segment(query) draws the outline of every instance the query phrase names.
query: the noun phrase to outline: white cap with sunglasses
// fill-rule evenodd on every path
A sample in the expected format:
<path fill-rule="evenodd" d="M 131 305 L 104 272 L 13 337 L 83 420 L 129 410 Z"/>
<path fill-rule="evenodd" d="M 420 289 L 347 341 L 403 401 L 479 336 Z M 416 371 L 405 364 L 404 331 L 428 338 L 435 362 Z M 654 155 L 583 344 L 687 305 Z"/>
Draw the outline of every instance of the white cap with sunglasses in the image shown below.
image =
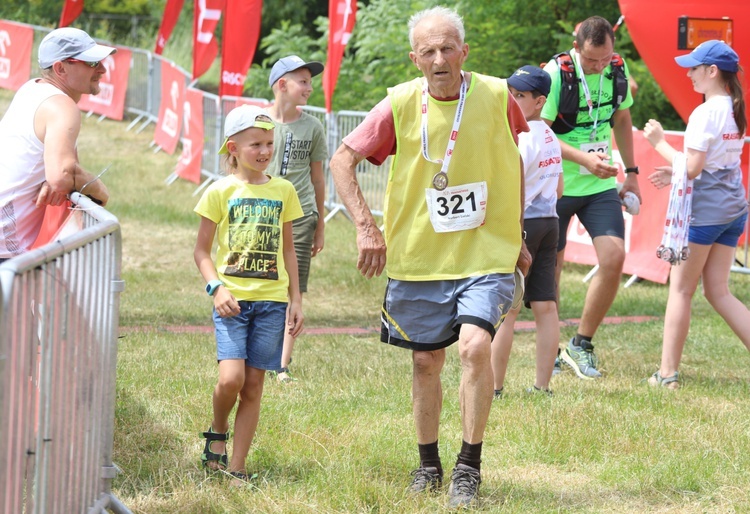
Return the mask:
<path fill-rule="evenodd" d="M 218 153 L 223 154 L 229 153 L 227 143 L 230 137 L 249 128 L 260 128 L 266 130 L 273 130 L 275 126 L 268 112 L 257 106 L 244 104 L 235 108 L 227 114 L 224 127 L 225 140 Z"/>
<path fill-rule="evenodd" d="M 48 69 L 56 62 L 73 59 L 90 64 L 97 64 L 108 56 L 116 52 L 116 48 L 98 44 L 84 31 L 70 27 L 64 27 L 52 31 L 44 37 L 40 44 L 38 52 L 38 61 L 41 69 Z"/>

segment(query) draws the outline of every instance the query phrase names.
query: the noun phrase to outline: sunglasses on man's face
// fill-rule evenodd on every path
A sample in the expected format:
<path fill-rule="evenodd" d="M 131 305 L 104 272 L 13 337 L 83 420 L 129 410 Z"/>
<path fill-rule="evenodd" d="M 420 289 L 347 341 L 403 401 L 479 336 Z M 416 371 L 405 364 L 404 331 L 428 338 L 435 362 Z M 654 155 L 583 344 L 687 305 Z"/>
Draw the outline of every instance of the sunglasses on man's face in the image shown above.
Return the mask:
<path fill-rule="evenodd" d="M 95 68 L 98 67 L 101 62 L 102 61 L 97 61 L 91 62 L 83 61 L 71 58 L 66 60 L 67 62 L 76 63 L 82 63 L 86 65 L 91 68 Z"/>

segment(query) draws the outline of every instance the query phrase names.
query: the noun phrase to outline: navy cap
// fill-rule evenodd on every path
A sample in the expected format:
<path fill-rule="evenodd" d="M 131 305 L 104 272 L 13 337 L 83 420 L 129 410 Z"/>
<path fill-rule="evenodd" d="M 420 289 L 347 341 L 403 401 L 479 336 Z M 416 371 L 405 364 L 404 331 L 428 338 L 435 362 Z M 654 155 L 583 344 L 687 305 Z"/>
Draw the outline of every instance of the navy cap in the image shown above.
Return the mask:
<path fill-rule="evenodd" d="M 543 69 L 537 66 L 525 65 L 514 72 L 512 76 L 507 79 L 507 83 L 519 91 L 536 91 L 545 96 L 549 95 L 551 84 L 551 78 L 549 74 L 543 71 Z"/>
<path fill-rule="evenodd" d="M 271 70 L 269 78 L 269 85 L 271 86 L 283 76 L 283 75 L 301 68 L 306 68 L 310 70 L 311 76 L 315 76 L 323 72 L 324 66 L 322 63 L 316 61 L 306 62 L 296 55 L 292 55 L 280 59 L 274 64 Z"/>
<path fill-rule="evenodd" d="M 729 72 L 737 72 L 739 68 L 739 58 L 737 53 L 728 45 L 724 42 L 719 40 L 710 40 L 702 43 L 689 54 L 675 57 L 675 60 L 679 66 L 686 68 L 702 65 L 715 65 L 721 70 Z"/>

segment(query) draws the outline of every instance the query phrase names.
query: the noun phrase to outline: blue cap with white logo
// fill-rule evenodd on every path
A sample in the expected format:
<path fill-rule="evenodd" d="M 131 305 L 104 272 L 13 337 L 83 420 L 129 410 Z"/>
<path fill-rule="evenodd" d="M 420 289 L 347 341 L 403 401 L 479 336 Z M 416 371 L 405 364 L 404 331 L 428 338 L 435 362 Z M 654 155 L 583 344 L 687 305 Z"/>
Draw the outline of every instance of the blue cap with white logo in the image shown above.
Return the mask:
<path fill-rule="evenodd" d="M 525 65 L 514 72 L 512 76 L 507 79 L 508 85 L 519 91 L 536 91 L 545 96 L 549 95 L 551 84 L 551 76 L 538 66 Z"/>
<path fill-rule="evenodd" d="M 689 54 L 681 56 L 675 57 L 676 63 L 680 66 L 686 68 L 702 65 L 715 65 L 721 70 L 734 73 L 738 71 L 739 65 L 739 56 L 731 47 L 724 42 L 719 40 L 710 40 L 702 43 Z"/>

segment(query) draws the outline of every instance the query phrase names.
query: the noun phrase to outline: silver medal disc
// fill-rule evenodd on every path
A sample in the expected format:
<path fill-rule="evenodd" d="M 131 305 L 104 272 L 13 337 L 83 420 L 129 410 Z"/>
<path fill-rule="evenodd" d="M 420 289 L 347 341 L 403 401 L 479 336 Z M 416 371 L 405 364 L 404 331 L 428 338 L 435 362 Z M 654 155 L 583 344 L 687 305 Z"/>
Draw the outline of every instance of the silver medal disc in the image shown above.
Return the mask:
<path fill-rule="evenodd" d="M 434 175 L 432 182 L 433 185 L 436 190 L 441 191 L 447 187 L 448 183 L 448 177 L 446 173 L 442 171 Z"/>

